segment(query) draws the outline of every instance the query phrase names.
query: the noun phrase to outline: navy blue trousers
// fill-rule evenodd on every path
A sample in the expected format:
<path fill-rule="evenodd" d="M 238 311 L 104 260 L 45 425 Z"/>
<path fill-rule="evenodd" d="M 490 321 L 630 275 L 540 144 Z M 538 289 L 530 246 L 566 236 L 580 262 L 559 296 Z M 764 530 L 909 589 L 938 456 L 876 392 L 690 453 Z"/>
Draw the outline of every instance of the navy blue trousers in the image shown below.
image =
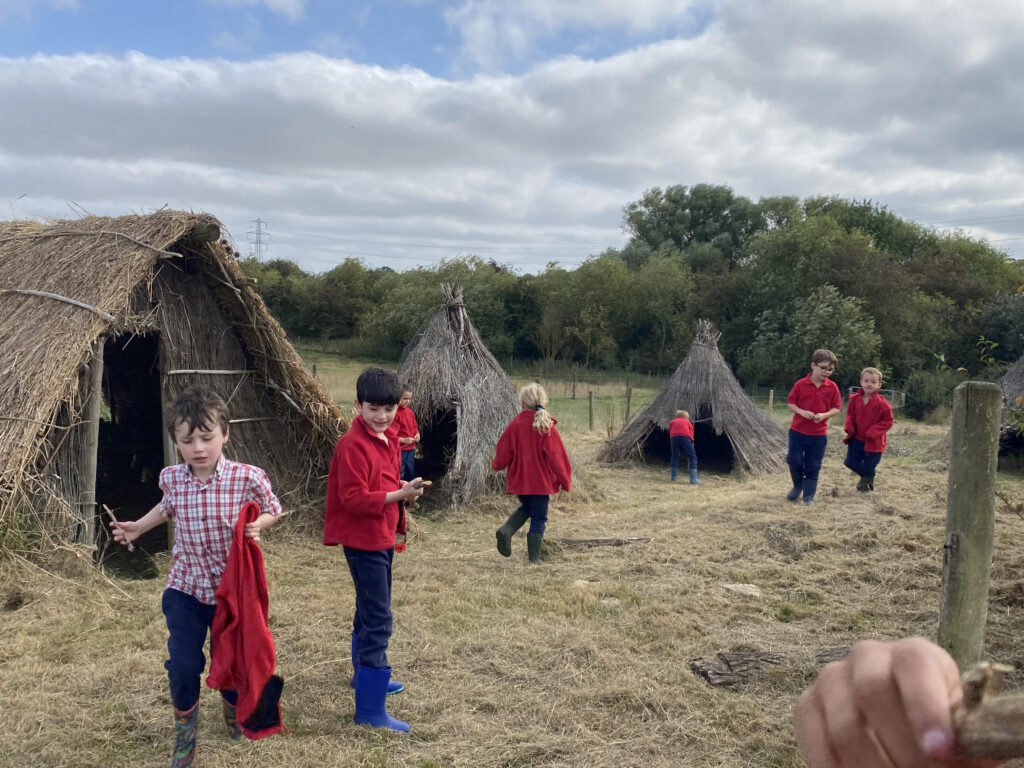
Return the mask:
<path fill-rule="evenodd" d="M 530 523 L 529 534 L 542 534 L 545 532 L 550 498 L 548 495 L 518 495 L 522 509 L 530 518 Z"/>
<path fill-rule="evenodd" d="M 823 435 L 817 436 L 806 435 L 790 428 L 789 433 L 788 451 L 786 459 L 789 466 L 794 486 L 801 488 L 804 500 L 813 499 L 816 492 L 820 470 L 827 444 L 827 436 Z"/>
<path fill-rule="evenodd" d="M 401 481 L 411 481 L 416 477 L 415 472 L 415 450 L 403 450 L 401 453 Z"/>
<path fill-rule="evenodd" d="M 187 711 L 198 701 L 201 684 L 201 676 L 205 668 L 206 660 L 203 650 L 215 612 L 216 606 L 200 602 L 194 597 L 178 590 L 169 588 L 164 591 L 162 598 L 162 609 L 165 616 L 168 630 L 168 649 L 169 657 L 164 666 L 168 673 L 170 692 L 174 707 L 182 711 Z M 233 691 L 222 691 L 222 696 L 233 704 L 237 702 L 237 693 Z"/>
<path fill-rule="evenodd" d="M 865 442 L 851 437 L 848 443 L 847 454 L 843 464 L 862 477 L 869 480 L 873 479 L 876 473 L 876 469 L 881 459 L 883 454 L 878 452 L 866 452 L 865 447 Z"/>
<path fill-rule="evenodd" d="M 371 551 L 345 547 L 344 552 L 355 587 L 355 612 L 353 622 L 353 632 L 356 638 L 357 656 L 353 661 L 361 666 L 383 669 L 388 668 L 387 649 L 392 630 L 391 598 L 393 549 Z"/>
<path fill-rule="evenodd" d="M 681 453 L 685 453 L 688 460 L 690 469 L 694 470 L 698 469 L 697 458 L 693 441 L 689 436 L 679 435 L 671 438 L 671 479 L 676 479 L 679 462 Z"/>

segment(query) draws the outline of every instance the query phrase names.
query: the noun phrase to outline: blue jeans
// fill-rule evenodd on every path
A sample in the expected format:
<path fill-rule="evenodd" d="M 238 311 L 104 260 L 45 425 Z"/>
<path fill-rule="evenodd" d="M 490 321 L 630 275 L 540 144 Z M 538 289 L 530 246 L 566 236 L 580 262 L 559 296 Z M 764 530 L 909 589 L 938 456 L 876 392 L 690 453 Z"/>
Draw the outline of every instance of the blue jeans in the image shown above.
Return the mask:
<path fill-rule="evenodd" d="M 410 450 L 405 450 L 401 451 L 401 481 L 411 481 L 416 477 L 415 472 L 415 449 Z"/>
<path fill-rule="evenodd" d="M 389 667 L 386 651 L 392 631 L 391 594 L 391 578 L 394 549 L 370 551 L 343 547 L 355 588 L 355 613 L 353 621 L 353 633 L 356 639 L 358 657 L 352 660 L 361 666 L 384 669 Z"/>
<path fill-rule="evenodd" d="M 851 437 L 848 444 L 847 454 L 844 463 L 851 470 L 865 479 L 870 480 L 874 478 L 877 466 L 881 459 L 883 454 L 878 452 L 866 452 L 865 447 L 865 442 Z"/>
<path fill-rule="evenodd" d="M 827 444 L 827 436 L 823 435 L 816 436 L 806 435 L 790 428 L 788 448 L 786 460 L 789 465 L 794 487 L 802 488 L 803 497 L 805 501 L 813 499 L 816 491 L 820 469 Z"/>
<path fill-rule="evenodd" d="M 695 471 L 698 467 L 694 444 L 692 439 L 687 436 L 679 435 L 671 438 L 671 480 L 676 479 L 680 455 L 684 451 L 688 460 L 690 469 Z"/>
<path fill-rule="evenodd" d="M 550 498 L 548 495 L 518 495 L 522 509 L 530 518 L 530 523 L 529 534 L 542 534 L 545 532 Z"/>
<path fill-rule="evenodd" d="M 168 631 L 168 647 L 169 657 L 164 666 L 168 673 L 170 692 L 174 707 L 181 711 L 188 711 L 199 699 L 201 676 L 205 668 L 206 660 L 203 649 L 216 609 L 215 605 L 203 603 L 192 596 L 175 589 L 168 588 L 163 593 L 161 606 L 166 619 Z M 222 691 L 222 696 L 233 704 L 237 702 L 237 693 L 233 691 Z"/>

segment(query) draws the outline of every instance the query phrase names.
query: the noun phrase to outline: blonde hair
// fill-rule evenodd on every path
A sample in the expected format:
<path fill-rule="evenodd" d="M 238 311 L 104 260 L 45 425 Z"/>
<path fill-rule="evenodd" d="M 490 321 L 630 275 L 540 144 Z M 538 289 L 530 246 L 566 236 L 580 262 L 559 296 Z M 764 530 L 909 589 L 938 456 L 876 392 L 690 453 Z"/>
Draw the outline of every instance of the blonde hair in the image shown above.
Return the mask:
<path fill-rule="evenodd" d="M 688 411 L 680 409 L 676 411 L 676 418 L 682 417 L 681 418 L 689 419 L 690 417 Z"/>
<path fill-rule="evenodd" d="M 541 433 L 549 432 L 554 423 L 546 409 L 548 397 L 542 386 L 537 383 L 532 383 L 523 387 L 519 392 L 521 405 L 524 410 L 535 410 L 533 422 L 534 429 Z"/>
<path fill-rule="evenodd" d="M 871 374 L 877 377 L 880 386 L 883 380 L 883 376 L 880 370 L 874 367 L 865 367 L 861 372 L 861 379 L 866 374 Z"/>

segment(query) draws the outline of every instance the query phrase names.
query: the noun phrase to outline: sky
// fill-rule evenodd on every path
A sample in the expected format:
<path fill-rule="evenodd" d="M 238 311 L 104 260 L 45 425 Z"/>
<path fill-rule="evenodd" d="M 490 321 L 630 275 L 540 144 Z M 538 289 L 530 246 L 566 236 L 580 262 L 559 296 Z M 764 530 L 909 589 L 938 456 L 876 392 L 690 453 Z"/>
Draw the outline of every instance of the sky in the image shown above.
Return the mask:
<path fill-rule="evenodd" d="M 1024 258 L 1024 15 L 1011 0 L 759 0 L 372 0 L 181 0 L 131 3 L 112 0 L 0 0 L 0 219 L 143 213 L 166 207 L 212 213 L 223 223 L 242 255 L 289 259 L 318 274 L 350 258 L 400 271 L 471 253 L 527 273 L 555 263 L 568 268 L 626 241 L 622 210 L 654 186 L 724 184 L 743 197 L 831 195 L 874 202 L 923 225 L 983 239 L 1015 258 Z"/>

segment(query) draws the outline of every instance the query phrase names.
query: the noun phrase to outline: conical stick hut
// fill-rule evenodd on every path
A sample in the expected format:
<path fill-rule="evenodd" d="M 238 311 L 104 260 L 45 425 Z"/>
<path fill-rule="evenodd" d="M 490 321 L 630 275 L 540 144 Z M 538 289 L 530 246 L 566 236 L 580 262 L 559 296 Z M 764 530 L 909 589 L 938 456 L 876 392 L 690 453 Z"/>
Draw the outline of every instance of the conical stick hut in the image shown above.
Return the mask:
<path fill-rule="evenodd" d="M 0 223 L 0 549 L 30 540 L 37 546 L 96 543 L 103 504 L 128 520 L 138 517 L 160 498 L 156 477 L 163 466 L 178 459 L 162 425 L 163 408 L 185 387 L 209 384 L 229 401 L 232 417 L 227 456 L 264 467 L 287 508 L 308 495 L 320 494 L 335 441 L 347 425 L 343 415 L 300 359 L 238 265 L 234 250 L 220 238 L 220 224 L 210 215 L 163 210 L 152 215 L 112 218 L 88 217 L 75 221 Z"/>
<path fill-rule="evenodd" d="M 670 422 L 680 409 L 688 411 L 695 426 L 695 443 L 700 467 L 726 469 L 740 466 L 755 474 L 784 470 L 787 441 L 785 430 L 755 404 L 742 389 L 718 349 L 719 335 L 708 321 L 701 321 L 693 344 L 687 356 L 669 379 L 653 402 L 617 435 L 606 442 L 599 453 L 598 460 L 613 462 L 634 458 L 645 459 L 661 458 L 667 461 L 670 453 L 668 431 Z"/>
<path fill-rule="evenodd" d="M 399 377 L 414 390 L 412 407 L 417 416 L 421 434 L 420 457 L 417 463 L 417 474 L 439 481 L 440 485 L 430 494 L 436 498 L 445 497 L 453 503 L 468 504 L 479 492 L 503 487 L 503 480 L 490 470 L 490 463 L 498 439 L 507 424 L 519 411 L 517 395 L 509 377 L 483 343 L 466 310 L 461 287 L 455 283 L 442 285 L 444 304 L 426 323 L 403 354 L 399 367 Z"/>

